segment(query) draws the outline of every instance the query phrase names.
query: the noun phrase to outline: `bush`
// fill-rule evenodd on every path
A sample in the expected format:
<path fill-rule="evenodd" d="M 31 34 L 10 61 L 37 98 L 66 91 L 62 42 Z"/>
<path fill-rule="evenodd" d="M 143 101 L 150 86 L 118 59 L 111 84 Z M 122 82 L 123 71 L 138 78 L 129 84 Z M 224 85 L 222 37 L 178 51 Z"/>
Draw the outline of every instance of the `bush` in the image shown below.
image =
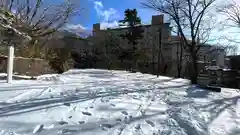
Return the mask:
<path fill-rule="evenodd" d="M 56 72 L 60 74 L 70 69 L 71 68 L 72 68 L 73 61 L 71 57 L 71 51 L 65 48 L 51 48 L 49 49 L 48 49 L 46 54 L 46 58 L 51 68 L 56 71 Z"/>

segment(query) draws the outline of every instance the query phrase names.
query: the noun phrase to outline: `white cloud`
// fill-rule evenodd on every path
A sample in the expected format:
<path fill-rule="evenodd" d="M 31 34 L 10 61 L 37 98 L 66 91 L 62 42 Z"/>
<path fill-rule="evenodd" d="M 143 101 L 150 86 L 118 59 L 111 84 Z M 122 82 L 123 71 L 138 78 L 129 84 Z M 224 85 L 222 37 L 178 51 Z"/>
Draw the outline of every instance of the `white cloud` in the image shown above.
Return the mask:
<path fill-rule="evenodd" d="M 104 6 L 102 2 L 100 1 L 94 1 L 94 7 L 96 11 L 98 16 L 101 17 L 102 17 L 101 25 L 101 29 L 112 28 L 118 27 L 118 23 L 117 19 L 119 19 L 119 14 L 117 10 L 113 8 L 105 9 L 104 10 Z"/>
<path fill-rule="evenodd" d="M 113 28 L 117 28 L 119 26 L 118 21 L 111 21 L 113 22 L 108 23 L 110 22 L 101 22 L 101 29 Z"/>
<path fill-rule="evenodd" d="M 89 32 L 87 28 L 86 28 L 80 24 L 66 24 L 65 28 L 63 28 L 71 32 L 75 33 L 79 35 L 86 36 L 90 34 L 92 32 Z"/>
<path fill-rule="evenodd" d="M 80 24 L 68 24 L 67 23 L 66 28 L 72 30 L 83 31 L 87 29 Z"/>

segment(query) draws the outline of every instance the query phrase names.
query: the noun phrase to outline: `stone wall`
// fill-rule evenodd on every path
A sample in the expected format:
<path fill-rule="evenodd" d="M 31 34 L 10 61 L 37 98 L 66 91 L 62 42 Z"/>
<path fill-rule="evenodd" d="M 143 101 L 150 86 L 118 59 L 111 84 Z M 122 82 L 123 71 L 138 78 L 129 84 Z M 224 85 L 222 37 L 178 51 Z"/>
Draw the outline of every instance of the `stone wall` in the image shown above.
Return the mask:
<path fill-rule="evenodd" d="M 48 62 L 42 59 L 27 58 L 19 57 L 15 57 L 14 60 L 14 73 L 17 74 L 33 76 L 37 76 L 42 74 L 46 74 L 55 73 L 50 67 L 48 64 Z M 2 73 L 6 73 L 7 71 L 7 56 L 0 56 L 0 72 Z"/>

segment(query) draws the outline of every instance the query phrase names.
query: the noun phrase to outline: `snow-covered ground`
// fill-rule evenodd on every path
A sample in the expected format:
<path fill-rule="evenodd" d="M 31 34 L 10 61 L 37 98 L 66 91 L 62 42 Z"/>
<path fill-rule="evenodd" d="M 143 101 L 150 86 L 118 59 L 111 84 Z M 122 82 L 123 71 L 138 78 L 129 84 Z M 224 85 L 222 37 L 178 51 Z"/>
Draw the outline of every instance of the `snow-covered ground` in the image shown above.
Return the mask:
<path fill-rule="evenodd" d="M 61 75 L 45 75 L 39 76 L 37 80 L 16 80 L 11 84 L 7 84 L 5 80 L 0 80 L 0 135 L 29 135 L 33 134 L 44 135 L 105 135 L 240 135 L 240 95 L 238 90 L 229 89 L 225 89 L 220 93 L 215 93 L 199 89 L 193 86 L 188 85 L 189 81 L 182 79 L 174 79 L 166 77 L 157 77 L 152 75 L 137 73 L 130 73 L 123 71 L 114 71 L 91 69 L 84 70 L 71 70 Z"/>

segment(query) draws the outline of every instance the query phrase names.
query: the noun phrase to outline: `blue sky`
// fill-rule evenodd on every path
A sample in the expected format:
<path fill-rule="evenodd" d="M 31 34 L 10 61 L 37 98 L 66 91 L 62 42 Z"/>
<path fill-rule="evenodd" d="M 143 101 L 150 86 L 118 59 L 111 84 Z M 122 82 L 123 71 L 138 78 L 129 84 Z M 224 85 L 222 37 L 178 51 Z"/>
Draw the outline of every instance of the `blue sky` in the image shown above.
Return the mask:
<path fill-rule="evenodd" d="M 135 8 L 137 9 L 142 20 L 143 21 L 141 22 L 146 24 L 151 22 L 151 16 L 154 15 L 159 14 L 153 10 L 143 9 L 140 3 L 141 0 L 88 0 L 87 2 L 82 5 L 86 6 L 82 16 L 76 17 L 70 21 L 68 27 L 81 28 L 83 27 L 89 30 L 91 30 L 94 23 L 101 23 L 101 28 L 114 27 L 115 27 L 119 24 L 117 24 L 118 20 L 120 20 L 124 18 L 124 10 L 128 8 L 132 9 Z"/>
<path fill-rule="evenodd" d="M 143 8 L 140 3 L 143 0 L 78 0 L 85 3 L 80 3 L 80 6 L 84 7 L 85 9 L 81 15 L 72 19 L 66 26 L 66 28 L 73 31 L 74 32 L 87 32 L 85 31 L 91 32 L 93 23 L 101 23 L 101 28 L 110 28 L 118 26 L 118 20 L 120 20 L 124 18 L 124 10 L 128 8 L 132 9 L 135 8 L 138 10 L 139 15 L 142 19 L 142 23 L 147 24 L 151 23 L 151 17 L 152 15 L 161 14 L 152 10 L 146 9 Z M 232 29 L 226 30 L 220 32 L 218 28 L 217 28 L 212 31 L 211 37 L 214 39 L 217 39 L 222 36 L 226 36 L 234 38 L 240 39 L 238 34 L 232 34 L 232 32 L 236 32 L 236 28 Z M 216 44 L 221 43 L 227 44 L 229 43 L 225 39 L 221 40 L 212 41 L 210 42 Z M 221 15 L 216 19 L 218 20 L 222 20 L 224 19 Z M 236 4 L 240 4 L 240 0 L 235 0 Z M 53 2 L 61 1 L 63 0 L 56 0 Z M 239 32 L 239 28 L 237 31 Z"/>

